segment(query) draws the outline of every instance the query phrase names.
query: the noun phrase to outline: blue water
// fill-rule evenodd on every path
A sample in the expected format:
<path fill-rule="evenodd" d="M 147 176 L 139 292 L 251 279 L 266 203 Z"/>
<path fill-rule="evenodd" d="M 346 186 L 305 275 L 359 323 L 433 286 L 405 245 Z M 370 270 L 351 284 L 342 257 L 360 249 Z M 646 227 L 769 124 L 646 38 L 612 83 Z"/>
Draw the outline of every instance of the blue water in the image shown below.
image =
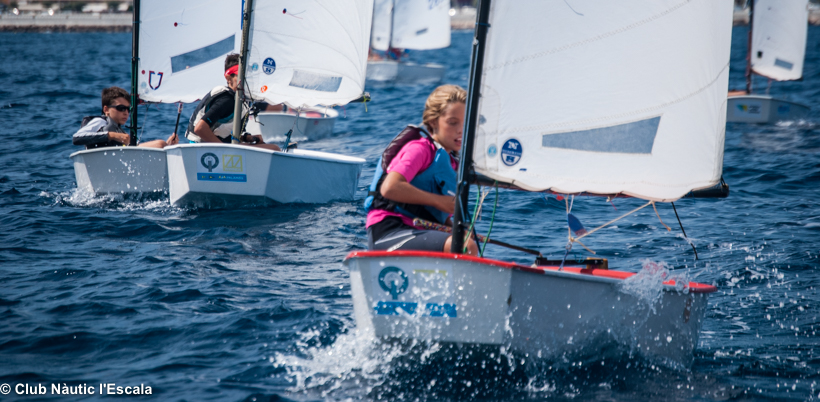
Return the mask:
<path fill-rule="evenodd" d="M 421 345 L 409 350 L 369 342 L 356 335 L 348 275 L 340 263 L 349 251 L 365 249 L 364 213 L 360 207 L 381 149 L 405 124 L 418 122 L 426 95 L 433 86 L 369 88 L 374 102 L 346 106 L 332 139 L 300 143 L 300 147 L 360 156 L 367 159 L 356 201 L 323 205 L 250 207 L 234 210 L 179 209 L 162 199 L 138 200 L 78 195 L 69 154 L 79 149 L 69 141 L 82 116 L 98 112 L 100 89 L 110 85 L 129 86 L 130 34 L 0 34 L 0 134 L 4 148 L 0 155 L 0 385 L 50 384 L 152 386 L 151 400 L 175 401 L 306 400 L 541 400 L 820 400 L 820 294 L 820 258 L 820 108 L 816 103 L 820 89 L 820 27 L 810 27 L 804 81 L 773 84 L 770 92 L 815 108 L 806 120 L 769 126 L 727 125 L 724 176 L 733 191 L 727 200 L 679 200 L 678 213 L 701 258 L 696 262 L 668 204 L 658 207 L 669 233 L 648 208 L 587 239 L 585 244 L 610 260 L 612 267 L 636 272 L 646 262 L 665 263 L 676 273 L 720 288 L 710 299 L 694 363 L 688 370 L 654 363 L 618 344 L 579 345 L 580 353 L 551 360 L 520 362 L 500 349 Z M 527 193 L 501 191 L 493 232 L 501 240 L 560 256 L 566 239 L 564 203 Z M 416 59 L 447 64 L 446 82 L 466 85 L 472 32 L 455 32 L 449 49 L 412 54 Z M 637 200 L 587 198 L 575 200 L 574 212 L 591 228 L 641 204 Z M 166 138 L 177 116 L 174 104 L 140 109 L 145 139 Z M 743 87 L 746 27 L 734 28 L 731 87 Z M 532 263 L 527 255 L 488 245 L 488 257 Z M 1 400 L 101 399 L 98 393 L 90 397 L 16 396 L 12 393 Z M 478 231 L 486 233 L 491 208 L 486 208 Z"/>

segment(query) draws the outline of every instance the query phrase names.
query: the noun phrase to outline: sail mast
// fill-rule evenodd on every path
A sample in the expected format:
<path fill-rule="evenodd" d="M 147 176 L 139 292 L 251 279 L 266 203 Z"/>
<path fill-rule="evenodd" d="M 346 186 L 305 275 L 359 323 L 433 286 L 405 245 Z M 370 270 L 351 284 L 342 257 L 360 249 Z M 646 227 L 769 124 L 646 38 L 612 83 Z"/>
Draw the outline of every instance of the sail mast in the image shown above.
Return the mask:
<path fill-rule="evenodd" d="M 238 84 L 236 91 L 233 126 L 231 141 L 235 144 L 240 142 L 236 139 L 243 134 L 241 132 L 242 126 L 242 104 L 244 96 L 245 75 L 245 71 L 247 63 L 248 43 L 250 31 L 250 21 L 253 3 L 253 0 L 245 0 L 245 8 L 243 14 L 243 26 L 241 44 Z"/>
<path fill-rule="evenodd" d="M 131 72 L 131 108 L 130 145 L 137 145 L 137 122 L 138 118 L 137 114 L 138 96 L 138 72 L 139 50 L 139 32 L 140 10 L 140 0 L 134 0 L 133 5 L 132 28 L 132 49 Z"/>
<path fill-rule="evenodd" d="M 751 62 L 752 58 L 753 38 L 753 32 L 754 6 L 755 0 L 749 0 L 749 22 L 748 41 L 747 58 L 746 75 L 745 73 L 746 81 L 746 93 L 751 95 L 752 85 L 752 69 Z"/>
<path fill-rule="evenodd" d="M 486 38 L 489 27 L 488 21 L 489 17 L 490 0 L 480 0 L 474 37 L 468 93 L 468 100 L 465 118 L 465 126 L 462 144 L 458 176 L 458 185 L 456 193 L 456 200 L 450 253 L 462 253 L 464 248 L 464 229 L 468 222 L 465 221 L 469 195 L 469 186 L 474 176 L 472 164 L 474 137 L 477 128 L 481 81 L 486 43 Z"/>

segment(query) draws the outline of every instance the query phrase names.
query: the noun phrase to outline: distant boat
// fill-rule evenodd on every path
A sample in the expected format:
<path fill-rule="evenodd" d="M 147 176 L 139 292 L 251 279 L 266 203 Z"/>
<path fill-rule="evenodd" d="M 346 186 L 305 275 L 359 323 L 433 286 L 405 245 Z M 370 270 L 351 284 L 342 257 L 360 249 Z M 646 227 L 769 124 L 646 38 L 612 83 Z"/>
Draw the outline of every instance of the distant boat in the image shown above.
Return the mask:
<path fill-rule="evenodd" d="M 317 107 L 306 107 L 299 110 L 289 110 L 285 112 L 260 112 L 257 116 L 251 115 L 246 126 L 246 131 L 255 134 L 261 134 L 266 143 L 273 143 L 283 141 L 289 130 L 293 129 L 293 136 L 297 139 L 318 140 L 331 136 L 335 122 L 340 113 L 333 108 Z"/>
<path fill-rule="evenodd" d="M 419 64 L 400 59 L 402 49 L 425 50 L 444 48 L 450 46 L 450 2 L 445 0 L 375 0 L 371 38 L 371 48 L 374 56 L 381 59 L 369 59 L 367 66 L 367 80 L 377 83 L 422 84 L 440 83 L 446 70 L 444 66 L 436 63 Z M 394 58 L 397 53 L 399 58 Z M 382 57 L 380 52 L 384 52 Z"/>
<path fill-rule="evenodd" d="M 242 83 L 237 90 L 237 102 L 249 100 L 263 100 L 271 104 L 284 103 L 292 110 L 343 105 L 362 96 L 364 91 L 366 60 L 372 12 L 372 0 L 320 0 L 302 3 L 280 0 L 255 3 L 251 0 L 244 0 L 243 25 L 239 78 Z M 364 159 L 349 156 L 299 149 L 289 151 L 283 142 L 281 152 L 232 144 L 202 143 L 167 147 L 170 200 L 172 204 L 217 207 L 272 201 L 283 203 L 323 203 L 335 200 L 353 200 Z M 233 132 L 240 132 L 242 126 L 240 120 L 235 119 Z M 283 113 L 292 123 L 293 117 Z M 280 134 L 289 136 L 286 130 Z"/>
<path fill-rule="evenodd" d="M 711 188 L 721 182 L 725 125 L 723 107 L 728 86 L 732 0 L 625 0 L 594 3 L 523 0 L 480 0 L 473 51 L 451 253 L 415 251 L 355 251 L 343 261 L 350 273 L 354 314 L 358 331 L 384 339 L 498 345 L 529 359 L 556 359 L 611 339 L 646 357 L 685 366 L 692 362 L 709 295 L 717 290 L 714 286 L 655 276 L 653 288 L 652 271 L 637 274 L 612 269 L 604 259 L 537 259 L 530 265 L 461 254 L 470 222 L 468 216 L 470 184 L 496 185 L 528 191 L 566 194 L 628 195 L 646 200 L 644 207 L 685 197 L 693 190 Z M 566 203 L 569 238 L 565 254 L 588 233 L 571 213 L 572 203 Z"/>
<path fill-rule="evenodd" d="M 750 11 L 749 48 L 747 56 L 746 83 L 746 90 L 729 92 L 727 107 L 727 122 L 750 123 L 775 123 L 779 121 L 792 121 L 804 118 L 809 112 L 809 107 L 795 102 L 777 99 L 767 94 L 753 94 L 752 81 L 754 73 L 775 81 L 802 80 L 807 36 L 808 0 L 753 0 L 749 3 Z"/>

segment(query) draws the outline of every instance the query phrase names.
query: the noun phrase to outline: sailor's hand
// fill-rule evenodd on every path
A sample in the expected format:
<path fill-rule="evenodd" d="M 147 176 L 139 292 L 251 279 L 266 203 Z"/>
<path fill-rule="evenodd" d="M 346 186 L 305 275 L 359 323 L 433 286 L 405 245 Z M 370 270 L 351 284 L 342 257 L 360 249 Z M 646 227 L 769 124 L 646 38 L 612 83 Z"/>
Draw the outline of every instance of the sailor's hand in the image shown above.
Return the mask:
<path fill-rule="evenodd" d="M 176 133 L 172 133 L 168 138 L 166 141 L 166 144 L 169 145 L 175 145 L 179 143 L 178 137 Z"/>
<path fill-rule="evenodd" d="M 252 135 L 248 133 L 245 133 L 241 139 L 245 142 L 259 144 L 263 144 L 265 143 L 261 135 Z"/>
<path fill-rule="evenodd" d="M 126 133 L 108 132 L 108 136 L 109 140 L 113 141 L 118 142 L 124 145 L 129 145 L 130 143 L 130 135 Z"/>
<path fill-rule="evenodd" d="M 438 198 L 438 206 L 436 206 L 436 209 L 449 214 L 453 214 L 455 210 L 455 204 L 456 200 L 455 196 L 439 195 Z"/>

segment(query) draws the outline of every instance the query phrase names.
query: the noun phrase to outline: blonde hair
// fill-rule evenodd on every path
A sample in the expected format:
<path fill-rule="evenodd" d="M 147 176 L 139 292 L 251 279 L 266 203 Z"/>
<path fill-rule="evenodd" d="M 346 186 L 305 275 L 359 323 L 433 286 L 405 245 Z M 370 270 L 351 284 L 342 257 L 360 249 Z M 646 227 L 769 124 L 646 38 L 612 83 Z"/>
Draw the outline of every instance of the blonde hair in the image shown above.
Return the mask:
<path fill-rule="evenodd" d="M 431 123 L 436 120 L 442 115 L 444 110 L 449 104 L 456 103 L 462 103 L 466 104 L 467 92 L 462 87 L 455 85 L 443 85 L 436 88 L 428 97 L 426 101 L 422 117 L 423 124 L 427 127 L 427 129 L 432 131 Z"/>

